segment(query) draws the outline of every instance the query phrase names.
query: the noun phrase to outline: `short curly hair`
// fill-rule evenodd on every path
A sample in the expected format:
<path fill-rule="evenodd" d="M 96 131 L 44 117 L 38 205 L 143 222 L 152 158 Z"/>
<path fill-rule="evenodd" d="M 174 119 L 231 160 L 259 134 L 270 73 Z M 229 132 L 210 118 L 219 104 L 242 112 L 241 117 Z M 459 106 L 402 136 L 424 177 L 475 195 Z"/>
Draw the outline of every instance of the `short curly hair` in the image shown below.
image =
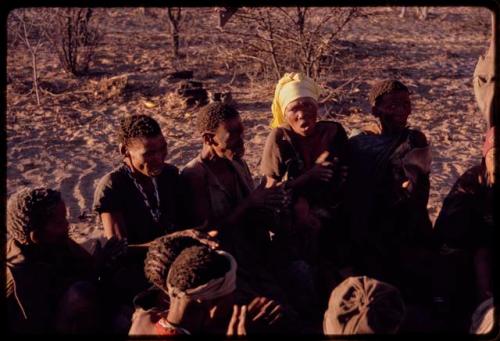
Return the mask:
<path fill-rule="evenodd" d="M 219 102 L 215 102 L 209 104 L 201 109 L 198 113 L 197 118 L 197 128 L 200 133 L 207 132 L 214 132 L 217 128 L 221 122 L 223 122 L 240 115 L 238 111 L 233 107 L 229 105 Z"/>
<path fill-rule="evenodd" d="M 375 106 L 380 98 L 386 94 L 395 91 L 405 91 L 409 93 L 408 88 L 398 80 L 384 80 L 376 83 L 369 92 L 368 99 L 371 106 Z"/>
<path fill-rule="evenodd" d="M 119 140 L 120 143 L 127 144 L 129 140 L 133 138 L 150 137 L 155 137 L 162 134 L 161 128 L 156 120 L 149 116 L 145 115 L 132 115 L 123 118 L 120 123 L 120 127 Z"/>
<path fill-rule="evenodd" d="M 23 244 L 27 244 L 31 243 L 29 235 L 31 231 L 41 230 L 47 223 L 54 212 L 55 207 L 63 200 L 59 191 L 41 187 L 39 188 L 24 188 L 11 195 L 7 203 L 7 230 L 10 237 Z"/>
<path fill-rule="evenodd" d="M 219 254 L 205 245 L 194 246 L 184 249 L 175 260 L 172 265 L 169 273 L 167 279 L 170 285 L 183 291 L 208 283 L 210 280 L 222 277 L 230 270 L 230 264 L 227 258 Z"/>
<path fill-rule="evenodd" d="M 230 264 L 227 258 L 212 250 L 195 239 L 188 237 L 174 237 L 167 235 L 156 239 L 151 243 L 146 257 L 144 270 L 146 277 L 151 283 L 164 290 L 167 288 L 167 279 L 170 284 L 183 291 L 192 288 L 199 286 L 213 279 L 222 277 L 230 268 Z"/>

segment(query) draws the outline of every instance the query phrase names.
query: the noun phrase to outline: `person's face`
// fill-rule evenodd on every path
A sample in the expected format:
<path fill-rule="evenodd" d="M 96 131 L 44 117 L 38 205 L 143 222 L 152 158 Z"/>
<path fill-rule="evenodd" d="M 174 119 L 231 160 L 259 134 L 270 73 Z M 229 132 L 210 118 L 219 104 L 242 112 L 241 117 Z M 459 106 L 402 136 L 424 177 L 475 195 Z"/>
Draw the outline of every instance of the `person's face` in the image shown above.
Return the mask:
<path fill-rule="evenodd" d="M 384 95 L 377 101 L 376 105 L 372 108 L 373 114 L 379 118 L 383 127 L 386 127 L 392 130 L 403 130 L 406 126 L 408 117 L 411 113 L 411 106 L 409 93 L 405 91 L 394 91 Z"/>
<path fill-rule="evenodd" d="M 69 238 L 68 234 L 69 230 L 69 224 L 66 217 L 67 212 L 66 207 L 62 199 L 56 206 L 53 211 L 44 227 L 40 229 L 40 231 L 37 237 L 40 244 L 57 244 L 65 241 Z"/>
<path fill-rule="evenodd" d="M 126 154 L 124 155 L 130 157 L 130 162 L 135 171 L 137 171 L 146 176 L 152 177 L 157 176 L 160 174 L 164 166 L 164 161 L 167 155 L 167 144 L 164 136 L 161 134 L 154 137 L 148 137 L 134 138 L 128 141 Z"/>
<path fill-rule="evenodd" d="M 485 157 L 486 172 L 487 178 L 487 184 L 492 187 L 495 183 L 495 173 L 496 169 L 495 158 L 495 148 L 491 148 L 488 152 Z"/>
<path fill-rule="evenodd" d="M 231 159 L 235 157 L 242 157 L 244 154 L 244 142 L 243 138 L 244 132 L 244 128 L 240 117 L 237 116 L 220 123 L 213 135 L 213 147 L 218 155 L 221 157 L 225 157 Z"/>
<path fill-rule="evenodd" d="M 289 103 L 285 108 L 284 115 L 287 121 L 295 133 L 301 136 L 308 136 L 312 134 L 316 125 L 316 123 L 318 112 L 318 105 L 316 101 L 312 98 L 308 97 L 303 97 L 295 100 Z"/>

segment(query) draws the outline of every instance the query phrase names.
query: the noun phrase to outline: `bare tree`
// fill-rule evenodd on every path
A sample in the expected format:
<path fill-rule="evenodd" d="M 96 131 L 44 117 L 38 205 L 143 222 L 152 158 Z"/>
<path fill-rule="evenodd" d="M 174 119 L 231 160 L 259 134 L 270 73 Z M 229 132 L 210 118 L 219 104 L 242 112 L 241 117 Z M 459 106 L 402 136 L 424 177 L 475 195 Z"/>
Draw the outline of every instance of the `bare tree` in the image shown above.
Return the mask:
<path fill-rule="evenodd" d="M 233 59 L 233 63 L 240 64 L 258 65 L 261 75 L 265 77 L 272 76 L 274 80 L 279 79 L 284 71 L 299 70 L 314 78 L 319 77 L 322 70 L 321 66 L 324 55 L 331 53 L 331 48 L 335 40 L 350 20 L 356 16 L 359 10 L 355 8 L 338 7 L 324 8 L 302 7 L 289 7 L 285 8 L 241 8 L 232 14 L 232 20 L 225 22 L 223 33 L 238 44 L 237 49 L 230 53 L 226 51 L 225 56 Z"/>
<path fill-rule="evenodd" d="M 44 12 L 35 13 L 33 9 L 18 9 L 11 12 L 8 21 L 8 28 L 13 37 L 17 38 L 27 49 L 31 57 L 32 79 L 32 93 L 34 90 L 38 106 L 40 104 L 40 100 L 38 78 L 38 55 L 40 48 L 44 45 L 46 41 L 43 34 L 43 24 L 47 18 Z"/>
<path fill-rule="evenodd" d="M 80 76 L 88 73 L 89 64 L 94 53 L 94 50 L 102 36 L 99 33 L 96 27 L 91 25 L 93 10 L 89 8 L 59 8 L 51 11 L 52 16 L 51 21 L 47 26 L 46 33 L 57 53 L 64 70 L 76 76 Z"/>
<path fill-rule="evenodd" d="M 169 21 L 172 41 L 173 51 L 174 58 L 177 59 L 179 56 L 179 41 L 180 31 L 181 15 L 182 11 L 180 7 L 167 7 L 167 13 Z"/>

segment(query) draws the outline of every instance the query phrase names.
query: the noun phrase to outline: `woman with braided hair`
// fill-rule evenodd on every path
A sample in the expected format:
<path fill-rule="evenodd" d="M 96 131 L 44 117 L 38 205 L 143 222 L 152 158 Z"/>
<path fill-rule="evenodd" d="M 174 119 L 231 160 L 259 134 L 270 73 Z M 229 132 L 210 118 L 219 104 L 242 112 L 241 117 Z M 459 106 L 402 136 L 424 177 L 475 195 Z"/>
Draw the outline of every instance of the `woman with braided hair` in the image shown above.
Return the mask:
<path fill-rule="evenodd" d="M 14 333 L 67 332 L 97 332 L 102 327 L 100 317 L 98 300 L 99 278 L 109 270 L 110 261 L 124 251 L 124 245 L 115 239 L 110 239 L 102 249 L 98 248 L 93 257 L 68 236 L 68 222 L 66 218 L 66 208 L 60 192 L 45 188 L 25 188 L 13 194 L 9 199 L 7 205 L 7 226 L 8 238 L 6 252 L 6 294 L 9 331 Z"/>
<path fill-rule="evenodd" d="M 94 195 L 94 209 L 100 216 L 106 237 L 115 236 L 120 239 L 127 239 L 129 244 L 142 244 L 147 243 L 162 235 L 172 231 L 178 220 L 176 214 L 179 210 L 176 199 L 178 179 L 178 169 L 174 166 L 164 162 L 167 155 L 167 143 L 159 125 L 153 118 L 146 115 L 132 115 L 122 119 L 119 136 L 119 150 L 124 159 L 121 164 L 102 178 L 96 188 Z"/>
<path fill-rule="evenodd" d="M 149 307 L 144 307 L 139 301 L 147 301 L 142 297 L 138 296 L 135 300 L 137 307 L 132 320 L 130 335 L 178 335 L 207 333 L 220 334 L 226 333 L 233 309 L 240 311 L 238 306 L 233 307 L 236 284 L 236 275 L 237 265 L 233 256 L 226 252 L 215 249 L 217 245 L 204 238 L 202 234 L 191 230 L 189 234 L 184 231 L 161 237 L 151 243 L 146 258 L 144 270 L 147 278 L 154 286 L 157 295 L 164 304 L 161 308 L 156 299 Z M 240 308 L 248 312 L 248 319 L 258 321 L 262 319 L 268 324 L 273 324 L 281 318 L 281 307 L 272 301 L 264 298 L 258 298 L 251 303 L 248 309 L 244 307 Z M 246 320 L 239 324 L 246 325 Z"/>
<path fill-rule="evenodd" d="M 133 297 L 142 290 L 146 289 L 148 284 L 143 273 L 143 263 L 147 248 L 147 244 L 156 238 L 174 230 L 177 226 L 180 211 L 178 189 L 179 184 L 178 169 L 174 166 L 164 162 L 167 155 L 167 143 L 159 125 L 153 118 L 146 115 L 132 115 L 122 119 L 119 135 L 119 151 L 123 158 L 122 163 L 116 168 L 102 177 L 95 190 L 93 207 L 100 217 L 103 225 L 105 238 L 114 237 L 128 241 L 129 246 L 122 270 L 116 273 L 115 279 L 116 287 L 116 296 L 122 298 L 122 302 L 131 305 Z"/>

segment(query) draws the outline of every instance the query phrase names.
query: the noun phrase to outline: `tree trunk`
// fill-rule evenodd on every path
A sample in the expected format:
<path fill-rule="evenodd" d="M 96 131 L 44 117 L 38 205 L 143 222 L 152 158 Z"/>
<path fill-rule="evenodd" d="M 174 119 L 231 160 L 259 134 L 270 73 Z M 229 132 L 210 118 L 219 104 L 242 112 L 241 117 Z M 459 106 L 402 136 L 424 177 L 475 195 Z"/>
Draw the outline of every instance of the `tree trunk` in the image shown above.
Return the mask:
<path fill-rule="evenodd" d="M 33 86 L 34 88 L 37 101 L 37 105 L 40 106 L 40 101 L 38 87 L 37 65 L 36 53 L 36 49 L 31 51 L 32 59 L 33 79 Z"/>

